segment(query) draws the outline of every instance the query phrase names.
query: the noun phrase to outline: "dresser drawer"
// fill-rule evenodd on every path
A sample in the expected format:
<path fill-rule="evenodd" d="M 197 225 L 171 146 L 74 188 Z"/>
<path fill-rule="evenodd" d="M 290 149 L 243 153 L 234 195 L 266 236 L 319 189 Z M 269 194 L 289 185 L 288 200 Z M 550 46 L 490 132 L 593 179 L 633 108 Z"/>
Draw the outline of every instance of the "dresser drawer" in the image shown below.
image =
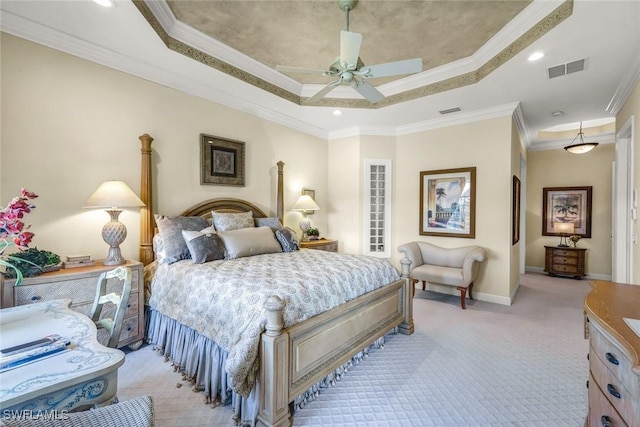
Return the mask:
<path fill-rule="evenodd" d="M 603 393 L 592 376 L 590 374 L 589 389 L 588 393 L 589 401 L 588 427 L 603 427 L 603 418 L 609 422 L 610 427 L 626 427 L 627 425 Z"/>
<path fill-rule="evenodd" d="M 126 317 L 134 315 L 138 313 L 138 303 L 139 297 L 138 292 L 130 294 L 129 300 L 127 305 L 127 309 L 124 316 Z M 71 308 L 74 310 L 89 316 L 93 305 L 93 301 L 89 301 L 78 304 L 72 303 Z M 111 304 L 104 304 L 102 310 L 100 318 L 112 318 L 115 314 L 115 305 Z"/>
<path fill-rule="evenodd" d="M 600 388 L 601 392 L 612 405 L 624 420 L 631 420 L 634 418 L 633 403 L 633 396 L 629 390 L 625 387 L 620 379 L 616 377 L 592 351 L 590 355 L 590 366 L 591 374 L 595 382 L 592 386 L 596 385 Z"/>
<path fill-rule="evenodd" d="M 27 285 L 22 285 L 14 288 L 15 298 L 15 305 L 21 305 L 57 299 L 72 299 L 72 306 L 85 302 L 92 302 L 95 298 L 97 283 L 97 276 L 60 281 L 55 281 L 43 284 Z M 121 282 L 116 279 L 112 279 L 107 282 L 107 293 L 115 292 L 119 294 L 122 290 Z M 138 270 L 133 270 L 131 293 L 138 292 Z"/>
<path fill-rule="evenodd" d="M 135 337 L 140 334 L 139 328 L 138 315 L 126 318 L 123 320 L 123 324 L 119 338 L 119 345 L 125 345 L 121 343 L 133 337 Z M 98 329 L 97 338 L 101 344 L 106 346 L 108 341 L 108 332 L 104 329 Z"/>
<path fill-rule="evenodd" d="M 553 249 L 552 252 L 552 256 L 556 257 L 560 257 L 577 258 L 577 253 L 573 251 L 569 250 L 561 249 Z"/>
<path fill-rule="evenodd" d="M 554 264 L 552 269 L 556 272 L 561 273 L 578 273 L 578 268 L 574 265 L 566 265 Z"/>
<path fill-rule="evenodd" d="M 632 370 L 632 363 L 620 349 L 616 346 L 596 327 L 591 322 L 589 331 L 590 337 L 590 359 L 592 364 L 596 361 L 592 358 L 595 356 L 606 369 L 611 372 L 614 377 L 621 381 L 625 388 L 632 390 L 635 388 L 634 382 L 638 380 L 628 375 Z"/>
<path fill-rule="evenodd" d="M 576 266 L 578 262 L 578 258 L 576 257 L 555 256 L 554 256 L 552 260 L 555 266 L 556 265 L 560 264 L 565 265 L 569 265 Z"/>

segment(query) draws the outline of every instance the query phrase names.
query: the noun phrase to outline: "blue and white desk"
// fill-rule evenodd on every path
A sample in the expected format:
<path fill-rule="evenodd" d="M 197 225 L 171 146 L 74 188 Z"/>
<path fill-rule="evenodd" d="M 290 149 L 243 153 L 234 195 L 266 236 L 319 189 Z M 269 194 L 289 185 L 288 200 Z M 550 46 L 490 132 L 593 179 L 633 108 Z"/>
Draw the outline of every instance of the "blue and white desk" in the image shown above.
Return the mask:
<path fill-rule="evenodd" d="M 106 347 L 96 341 L 97 330 L 94 323 L 86 316 L 70 309 L 71 300 L 66 299 L 19 306 L 0 310 L 0 343 L 4 348 L 55 334 L 71 339 L 69 349 L 46 358 L 0 373 L 0 410 L 17 412 L 30 411 L 34 413 L 41 411 L 68 411 L 88 405 L 107 405 L 117 401 L 117 370 L 124 362 L 124 352 Z"/>

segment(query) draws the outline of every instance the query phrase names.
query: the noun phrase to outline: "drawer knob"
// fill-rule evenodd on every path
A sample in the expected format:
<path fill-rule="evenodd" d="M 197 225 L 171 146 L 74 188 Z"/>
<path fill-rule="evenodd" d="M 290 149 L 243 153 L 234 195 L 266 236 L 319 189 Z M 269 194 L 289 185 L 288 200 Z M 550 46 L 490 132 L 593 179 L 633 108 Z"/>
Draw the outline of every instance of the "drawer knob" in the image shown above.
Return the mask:
<path fill-rule="evenodd" d="M 37 301 L 41 299 L 41 297 L 39 296 L 33 296 L 29 299 L 32 301 Z"/>
<path fill-rule="evenodd" d="M 619 361 L 615 358 L 615 356 L 608 352 L 607 352 L 605 356 L 606 356 L 607 361 L 615 365 L 619 365 Z"/>
<path fill-rule="evenodd" d="M 621 398 L 621 395 L 612 384 L 607 384 L 607 391 L 613 396 L 619 399 Z"/>
<path fill-rule="evenodd" d="M 131 325 L 130 327 L 129 325 L 127 328 L 127 331 L 131 331 L 132 329 Z"/>
<path fill-rule="evenodd" d="M 608 416 L 604 415 L 601 417 L 601 421 L 602 427 L 611 427 L 612 425 Z"/>
<path fill-rule="evenodd" d="M 131 306 L 131 304 L 127 304 L 127 306 L 125 307 L 130 308 Z"/>

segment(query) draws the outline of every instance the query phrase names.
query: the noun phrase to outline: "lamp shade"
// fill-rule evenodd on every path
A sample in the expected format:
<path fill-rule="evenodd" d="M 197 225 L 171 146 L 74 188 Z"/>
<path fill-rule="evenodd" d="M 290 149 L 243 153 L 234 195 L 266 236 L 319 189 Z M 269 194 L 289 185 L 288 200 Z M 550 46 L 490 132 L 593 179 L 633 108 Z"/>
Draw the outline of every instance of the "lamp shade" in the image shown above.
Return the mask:
<path fill-rule="evenodd" d="M 98 187 L 85 203 L 83 207 L 86 208 L 112 208 L 135 207 L 144 206 L 144 203 L 140 199 L 130 188 L 124 181 L 106 181 Z"/>
<path fill-rule="evenodd" d="M 555 233 L 570 234 L 574 233 L 574 223 L 570 222 L 557 222 L 553 224 L 554 231 Z"/>
<path fill-rule="evenodd" d="M 296 202 L 292 208 L 292 210 L 301 211 L 313 211 L 320 210 L 320 208 L 315 202 L 309 195 L 302 195 Z"/>
<path fill-rule="evenodd" d="M 564 147 L 565 150 L 571 153 L 576 154 L 583 154 L 588 152 L 599 145 L 598 143 L 594 142 L 584 142 L 584 134 L 582 130 L 582 122 L 580 122 L 580 128 L 578 133 L 570 145 Z"/>

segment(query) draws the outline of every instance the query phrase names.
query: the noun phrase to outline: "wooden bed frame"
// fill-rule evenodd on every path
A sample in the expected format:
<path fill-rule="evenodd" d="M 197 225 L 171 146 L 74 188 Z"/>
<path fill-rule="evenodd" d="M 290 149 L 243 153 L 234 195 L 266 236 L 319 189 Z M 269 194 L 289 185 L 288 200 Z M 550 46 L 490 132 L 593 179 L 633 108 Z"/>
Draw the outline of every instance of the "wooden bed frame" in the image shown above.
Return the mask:
<path fill-rule="evenodd" d="M 288 426 L 292 423 L 289 405 L 295 398 L 346 362 L 357 353 L 398 325 L 399 332 L 409 335 L 414 332 L 412 312 L 412 295 L 409 274 L 409 259 L 401 260 L 402 268 L 402 279 L 363 295 L 342 305 L 288 328 L 283 328 L 284 301 L 274 295 L 266 303 L 267 319 L 266 330 L 262 335 L 260 349 L 260 365 L 258 378 L 259 396 L 259 406 L 258 421 L 267 426 Z M 146 134 L 139 137 L 142 144 L 141 198 L 147 207 L 141 208 L 140 247 L 140 260 L 146 265 L 153 261 L 152 241 L 154 230 L 154 220 L 152 211 L 151 143 L 154 139 Z M 261 209 L 250 203 L 237 199 L 215 199 L 193 206 L 180 215 L 207 216 L 213 209 L 234 212 L 253 211 L 255 217 L 267 217 Z M 283 162 L 278 162 L 277 205 L 277 215 L 282 222 L 284 205 L 283 200 Z"/>

